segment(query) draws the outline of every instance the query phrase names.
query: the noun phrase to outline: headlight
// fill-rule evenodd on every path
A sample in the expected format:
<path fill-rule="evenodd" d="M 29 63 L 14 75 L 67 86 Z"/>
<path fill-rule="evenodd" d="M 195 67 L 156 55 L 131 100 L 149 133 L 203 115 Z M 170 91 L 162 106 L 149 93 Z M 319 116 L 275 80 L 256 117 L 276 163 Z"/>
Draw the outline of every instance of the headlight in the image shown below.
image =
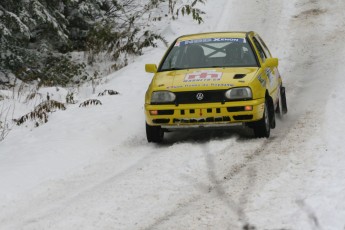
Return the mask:
<path fill-rule="evenodd" d="M 175 94 L 171 92 L 167 91 L 156 91 L 158 92 L 153 92 L 151 98 L 151 103 L 155 104 L 156 103 L 164 103 L 173 102 L 176 98 Z"/>
<path fill-rule="evenodd" d="M 226 90 L 225 96 L 227 99 L 232 100 L 247 99 L 251 99 L 252 97 L 252 92 L 250 88 L 248 87 L 241 87 L 239 88 L 233 88 L 227 91 Z"/>

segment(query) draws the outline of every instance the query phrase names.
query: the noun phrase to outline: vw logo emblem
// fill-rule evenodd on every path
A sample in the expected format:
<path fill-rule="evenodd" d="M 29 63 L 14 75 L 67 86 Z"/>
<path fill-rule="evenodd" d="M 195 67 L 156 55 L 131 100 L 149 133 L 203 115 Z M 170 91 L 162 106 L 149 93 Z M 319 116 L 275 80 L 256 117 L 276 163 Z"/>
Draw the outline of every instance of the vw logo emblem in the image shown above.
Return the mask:
<path fill-rule="evenodd" d="M 204 99 L 204 94 L 202 93 L 197 93 L 196 98 L 196 99 L 200 101 Z"/>

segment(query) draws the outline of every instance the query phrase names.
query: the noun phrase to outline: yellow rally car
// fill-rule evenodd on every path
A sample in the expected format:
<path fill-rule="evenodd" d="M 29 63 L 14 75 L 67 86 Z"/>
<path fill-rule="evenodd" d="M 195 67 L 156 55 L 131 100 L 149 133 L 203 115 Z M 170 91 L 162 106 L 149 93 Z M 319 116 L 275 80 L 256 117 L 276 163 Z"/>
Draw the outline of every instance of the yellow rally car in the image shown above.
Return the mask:
<path fill-rule="evenodd" d="M 165 132 L 183 128 L 209 128 L 226 127 L 234 125 L 245 125 L 252 128 L 256 137 L 270 137 L 270 128 L 275 128 L 275 114 L 284 115 L 287 111 L 285 89 L 282 84 L 282 80 L 277 68 L 279 59 L 272 57 L 270 52 L 261 38 L 254 32 L 218 32 L 182 36 L 176 39 L 167 51 L 158 67 L 154 64 L 146 64 L 145 68 L 147 72 L 155 74 L 145 96 L 146 133 L 148 142 L 161 142 Z"/>

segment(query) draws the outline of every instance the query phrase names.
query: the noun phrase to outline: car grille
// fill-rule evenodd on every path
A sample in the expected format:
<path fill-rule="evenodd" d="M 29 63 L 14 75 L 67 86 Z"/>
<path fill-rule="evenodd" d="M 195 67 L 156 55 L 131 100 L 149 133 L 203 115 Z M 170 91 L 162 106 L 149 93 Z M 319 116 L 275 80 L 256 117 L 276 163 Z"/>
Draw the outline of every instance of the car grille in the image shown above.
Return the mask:
<path fill-rule="evenodd" d="M 225 90 L 213 90 L 211 91 L 197 91 L 181 92 L 177 92 L 175 93 L 176 97 L 175 103 L 178 104 L 188 104 L 205 103 L 220 102 L 224 102 L 226 101 L 225 96 Z"/>
<path fill-rule="evenodd" d="M 230 122 L 231 120 L 232 119 L 228 116 L 223 116 L 225 117 L 210 117 L 206 118 L 184 119 L 173 119 L 173 122 L 176 123 L 186 123 L 184 124 L 193 123 L 197 123 L 214 122 Z"/>

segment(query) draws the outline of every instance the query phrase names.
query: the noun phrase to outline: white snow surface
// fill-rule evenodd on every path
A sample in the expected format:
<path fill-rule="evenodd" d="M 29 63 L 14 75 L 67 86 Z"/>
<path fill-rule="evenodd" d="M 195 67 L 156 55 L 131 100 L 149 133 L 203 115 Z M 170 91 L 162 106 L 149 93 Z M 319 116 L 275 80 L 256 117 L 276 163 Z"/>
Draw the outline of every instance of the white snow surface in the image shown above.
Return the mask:
<path fill-rule="evenodd" d="M 281 60 L 279 68 L 286 88 L 289 111 L 284 120 L 279 120 L 269 139 L 254 139 L 243 130 L 217 131 L 195 131 L 168 133 L 165 142 L 160 145 L 146 143 L 143 106 L 145 92 L 153 74 L 144 73 L 144 63 L 158 64 L 167 47 L 149 48 L 129 66 L 106 77 L 106 81 L 97 87 L 97 93 L 109 89 L 120 91 L 120 95 L 97 97 L 87 85 L 79 89 L 78 103 L 51 114 L 47 123 L 35 128 L 29 124 L 15 127 L 0 144 L 0 229 L 26 230 L 57 229 L 62 230 L 123 229 L 242 229 L 247 223 L 259 229 L 345 229 L 345 149 L 344 145 L 345 83 L 345 51 L 343 43 L 345 36 L 345 2 L 341 0 L 294 0 L 288 1 L 266 0 L 209 0 L 203 9 L 206 13 L 203 24 L 197 25 L 186 17 L 162 26 L 162 32 L 171 43 L 178 36 L 183 34 L 216 31 L 257 31 L 269 47 L 273 55 Z M 47 88 L 40 91 L 43 98 L 49 92 L 54 99 L 62 101 L 67 93 L 65 89 Z M 29 112 L 32 108 L 32 103 L 15 103 L 15 116 Z M 102 106 L 78 107 L 79 103 L 90 98 L 102 100 Z M 10 108 L 11 97 L 10 92 L 1 92 L 5 96 L 0 109 L 5 110 Z"/>

